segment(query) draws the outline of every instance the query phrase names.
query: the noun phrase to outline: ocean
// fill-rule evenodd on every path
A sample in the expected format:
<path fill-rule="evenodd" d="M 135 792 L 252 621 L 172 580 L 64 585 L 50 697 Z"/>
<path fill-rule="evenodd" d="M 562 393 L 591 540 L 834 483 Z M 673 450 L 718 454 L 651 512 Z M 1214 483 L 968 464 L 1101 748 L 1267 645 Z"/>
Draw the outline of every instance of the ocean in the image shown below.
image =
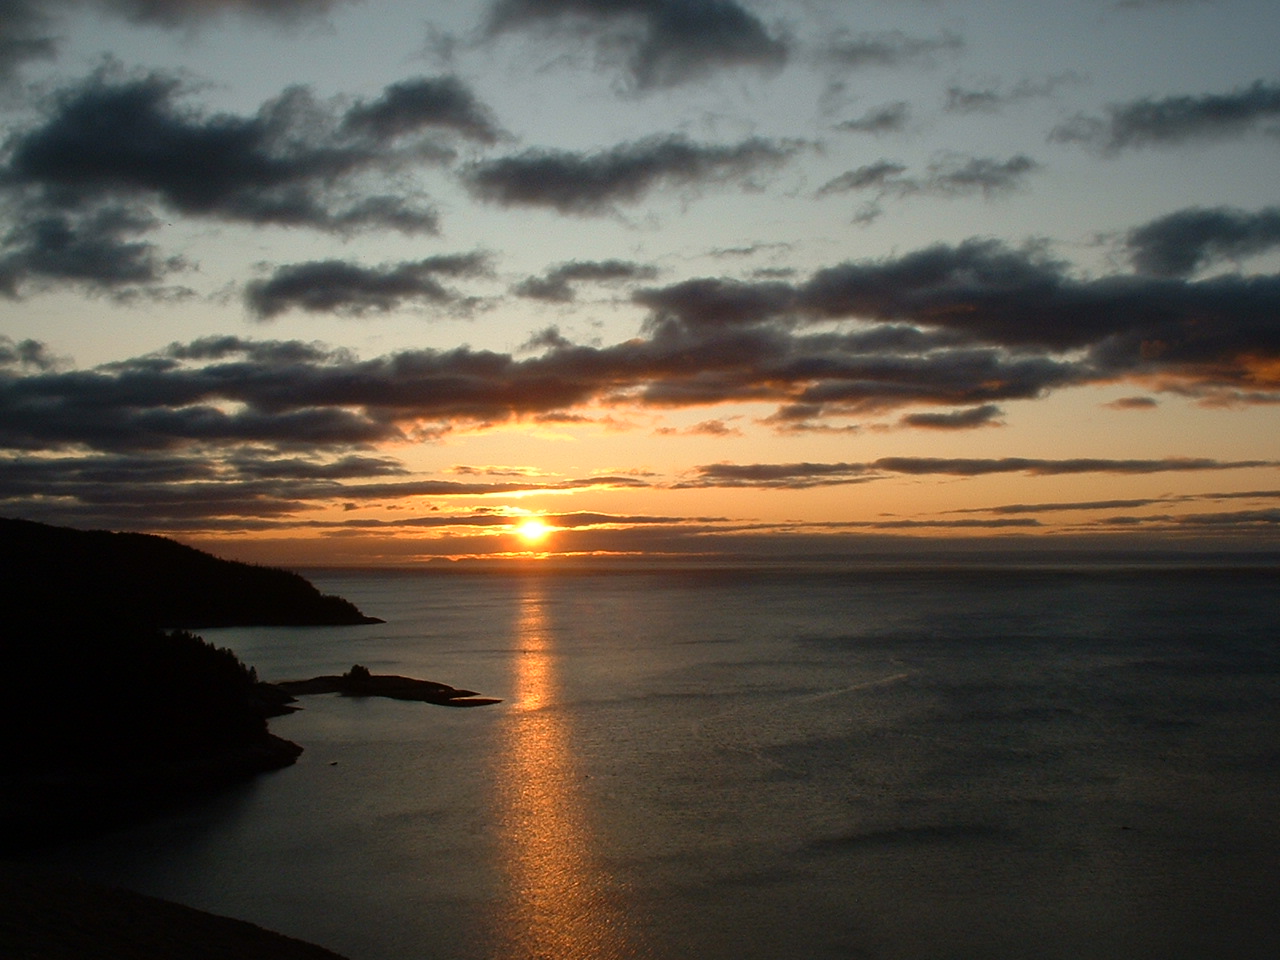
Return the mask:
<path fill-rule="evenodd" d="M 275 681 L 367 668 L 441 681 L 503 701 L 465 710 L 391 700 L 312 696 L 271 728 L 306 748 L 298 764 L 161 819 L 39 854 L 38 862 L 241 919 L 320 944 L 356 960 L 833 959 L 850 960 L 1274 960 L 1280 942 L 1280 574 L 1277 569 L 1078 563 L 842 569 L 414 571 L 310 572 L 310 580 L 387 622 L 357 627 L 201 630 Z"/>

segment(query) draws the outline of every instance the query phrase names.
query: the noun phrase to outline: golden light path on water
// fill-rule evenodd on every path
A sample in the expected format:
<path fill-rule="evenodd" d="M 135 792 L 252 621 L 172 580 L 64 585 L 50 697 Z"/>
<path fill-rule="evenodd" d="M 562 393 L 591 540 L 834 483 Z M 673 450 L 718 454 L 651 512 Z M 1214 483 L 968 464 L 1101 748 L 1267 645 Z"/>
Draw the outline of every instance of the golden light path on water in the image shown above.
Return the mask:
<path fill-rule="evenodd" d="M 558 686 L 555 639 L 548 620 L 544 593 L 536 578 L 529 578 L 521 598 L 518 628 L 519 644 L 516 681 L 500 804 L 501 843 L 508 872 L 510 911 L 504 933 L 509 943 L 502 956 L 518 960 L 618 960 L 640 956 L 628 938 L 618 889 L 596 861 L 592 828 L 579 786 L 582 773 L 574 751 L 572 732 L 564 713 L 557 708 Z"/>

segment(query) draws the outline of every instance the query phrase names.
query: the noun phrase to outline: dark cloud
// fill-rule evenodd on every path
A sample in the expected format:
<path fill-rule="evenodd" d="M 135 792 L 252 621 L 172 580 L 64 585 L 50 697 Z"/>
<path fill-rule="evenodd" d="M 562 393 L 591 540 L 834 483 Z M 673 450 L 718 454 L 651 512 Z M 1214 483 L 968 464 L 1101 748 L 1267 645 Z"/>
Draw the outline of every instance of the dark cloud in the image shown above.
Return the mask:
<path fill-rule="evenodd" d="M 901 426 L 938 430 L 961 430 L 1000 424 L 999 417 L 1003 415 L 1003 411 L 993 403 L 981 406 L 944 413 L 917 413 L 904 416 L 900 421 Z"/>
<path fill-rule="evenodd" d="M 798 290 L 798 311 L 828 318 L 845 317 L 885 321 L 907 321 L 1015 349 L 1042 348 L 1057 351 L 1088 347 L 1092 351 L 1080 374 L 1092 367 L 1100 379 L 1108 372 L 1162 371 L 1209 383 L 1280 387 L 1265 359 L 1280 353 L 1280 335 L 1271 319 L 1280 300 L 1280 277 L 1219 277 L 1197 282 L 1118 276 L 1083 281 L 1070 275 L 1063 265 L 1032 252 L 1015 251 L 992 241 L 972 240 L 954 247 L 939 245 L 892 260 L 846 264 L 818 271 Z"/>
<path fill-rule="evenodd" d="M 1208 458 L 1120 459 L 1086 458 L 1056 459 L 1018 458 L 946 458 L 888 457 L 874 461 L 873 466 L 886 471 L 914 475 L 934 474 L 973 476 L 1007 473 L 1024 473 L 1040 476 L 1092 473 L 1145 474 L 1168 472 L 1209 471 L 1280 466 L 1280 462 L 1267 460 L 1221 461 Z"/>
<path fill-rule="evenodd" d="M 1193 396 L 1280 402 L 1280 333 L 1275 326 L 1280 278 L 1231 276 L 1195 281 L 1126 277 L 1080 279 L 1033 251 L 1014 251 L 990 240 L 939 246 L 891 259 L 840 264 L 800 281 L 699 279 L 639 290 L 633 300 L 650 311 L 641 336 L 603 347 L 575 345 L 554 330 L 530 345 L 538 354 L 524 358 L 468 348 L 406 351 L 366 361 L 314 344 L 210 338 L 87 371 L 11 364 L 43 355 L 32 345 L 5 344 L 10 363 L 0 375 L 0 446 L 28 450 L 168 451 L 249 444 L 336 451 L 373 443 L 439 437 L 461 424 L 482 427 L 528 418 L 572 416 L 587 403 L 683 408 L 735 402 L 772 404 L 776 411 L 768 421 L 782 430 L 840 426 L 839 419 L 922 405 L 944 408 L 934 425 L 976 422 L 1001 401 L 1034 398 L 1067 386 L 1130 379 Z M 376 309 L 409 296 L 402 286 L 389 291 L 380 285 L 406 279 L 398 267 L 350 274 L 348 286 L 314 283 L 263 297 L 264 304 L 299 304 L 319 291 L 331 305 Z M 411 269 L 406 278 L 415 297 L 429 287 Z M 477 264 L 464 256 L 449 268 L 463 273 Z"/>
<path fill-rule="evenodd" d="M 865 33 L 854 35 L 839 35 L 827 42 L 821 49 L 820 54 L 823 59 L 847 69 L 857 69 L 869 67 L 893 67 L 909 64 L 932 64 L 940 53 L 955 54 L 964 49 L 964 41 L 955 33 L 945 32 L 935 38 L 912 37 L 897 30 L 883 33 Z"/>
<path fill-rule="evenodd" d="M 229 14 L 241 14 L 287 23 L 323 14 L 346 0 L 85 0 L 85 4 L 135 22 L 171 27 L 182 27 Z M 72 0 L 0 0 L 0 88 L 14 81 L 20 68 L 28 61 L 53 58 L 59 42 L 56 32 L 59 16 L 76 5 Z"/>
<path fill-rule="evenodd" d="M 279 267 L 268 279 L 251 282 L 246 289 L 246 301 L 252 313 L 261 319 L 268 319 L 291 309 L 300 309 L 308 312 L 358 315 L 373 311 L 386 312 L 408 304 L 455 305 L 463 301 L 462 296 L 439 283 L 438 276 L 475 276 L 487 270 L 487 258 L 479 254 L 437 256 L 416 261 L 373 267 L 365 267 L 339 260 L 315 261 Z"/>
<path fill-rule="evenodd" d="M 1151 146 L 1170 146 L 1196 140 L 1213 140 L 1244 135 L 1260 128 L 1274 135 L 1277 128 L 1263 126 L 1268 122 L 1280 117 L 1280 85 L 1257 81 L 1251 85 L 1225 94 L 1190 95 L 1143 99 L 1108 106 L 1105 117 L 1078 115 L 1050 132 L 1050 139 L 1059 142 L 1079 142 L 1112 154 L 1127 149 Z"/>
<path fill-rule="evenodd" d="M 759 170 L 779 166 L 799 149 L 796 144 L 755 138 L 727 146 L 697 144 L 677 135 L 626 143 L 591 155 L 535 148 L 514 156 L 471 164 L 464 171 L 464 181 L 477 198 L 507 206 L 547 206 L 567 214 L 596 215 L 610 212 L 616 204 L 633 202 L 660 185 L 687 186 L 743 180 Z"/>
<path fill-rule="evenodd" d="M 601 35 L 600 52 L 607 57 L 620 51 L 633 83 L 640 89 L 674 86 L 725 68 L 748 67 L 771 70 L 783 66 L 788 56 L 787 42 L 771 34 L 760 20 L 734 0 L 499 0 L 492 9 L 489 25 L 490 34 L 537 26 L 552 31 L 565 30 L 576 39 L 584 28 Z"/>
<path fill-rule="evenodd" d="M 996 113 L 1006 102 L 1005 96 L 993 89 L 978 90 L 953 87 L 948 88 L 944 109 L 949 112 L 970 113 Z"/>
<path fill-rule="evenodd" d="M 1280 247 L 1280 208 L 1272 207 L 1253 212 L 1221 207 L 1212 209 L 1190 208 L 1169 214 L 1129 231 L 1124 243 L 1135 269 L 1155 276 L 1172 277 L 1188 276 L 1203 268 L 1222 261 L 1246 257 Z"/>
<path fill-rule="evenodd" d="M 953 156 L 929 164 L 927 177 L 922 181 L 921 188 L 924 192 L 948 195 L 966 195 L 974 193 L 990 196 L 1022 188 L 1027 175 L 1039 169 L 1039 164 L 1025 155 L 1016 155 L 1004 161 L 988 158 Z"/>
<path fill-rule="evenodd" d="M 1134 396 L 1116 399 L 1105 405 L 1116 410 L 1147 410 L 1156 408 L 1159 404 L 1157 400 L 1148 396 Z"/>
<path fill-rule="evenodd" d="M 1114 509 L 1126 509 L 1165 504 L 1244 499 L 1263 500 L 1280 499 L 1280 490 L 1257 490 L 1251 491 L 1215 492 L 1199 494 L 1171 495 L 1158 497 L 1093 501 L 1054 502 L 1027 504 L 1008 504 L 983 508 L 969 508 L 953 511 L 959 513 L 985 513 L 1008 514 L 1068 511 L 1092 511 Z"/>
<path fill-rule="evenodd" d="M 892 192 L 900 189 L 898 185 L 904 183 L 902 176 L 908 168 L 903 164 L 887 160 L 882 160 L 846 172 L 832 179 L 819 188 L 816 195 L 820 197 L 838 193 L 863 190 L 873 190 L 883 193 Z"/>
<path fill-rule="evenodd" d="M 347 125 L 333 105 L 319 102 L 305 89 L 295 88 L 264 104 L 254 116 L 203 115 L 183 104 L 185 92 L 178 79 L 158 73 L 129 77 L 109 67 L 53 97 L 43 121 L 10 137 L 0 171 L 11 200 L 66 216 L 102 205 L 155 203 L 171 212 L 265 225 L 299 226 L 344 233 L 375 227 L 422 233 L 436 229 L 436 215 L 405 198 L 370 191 L 368 177 L 387 176 L 407 164 L 441 159 L 448 155 L 433 143 L 391 144 L 371 119 Z"/>
<path fill-rule="evenodd" d="M 1171 502 L 1174 498 L 1137 498 L 1135 499 L 1117 499 L 1094 501 L 1033 503 L 1035 504 L 1009 504 L 984 508 L 968 508 L 950 512 L 965 513 L 1020 514 L 1025 513 L 1092 511 L 1115 509 L 1129 509 Z"/>
<path fill-rule="evenodd" d="M 939 245 L 892 259 L 848 263 L 820 270 L 801 283 L 700 279 L 637 292 L 635 299 L 652 311 L 648 326 L 656 346 L 680 345 L 691 359 L 707 348 L 754 366 L 759 378 L 738 378 L 739 399 L 749 399 L 763 382 L 791 384 L 783 409 L 797 405 L 811 411 L 880 409 L 916 398 L 955 407 L 1037 396 L 1054 387 L 1123 377 L 1162 377 L 1165 386 L 1204 396 L 1231 390 L 1250 391 L 1230 398 L 1241 403 L 1280 400 L 1275 358 L 1280 355 L 1280 335 L 1272 319 L 1280 303 L 1280 278 L 1224 276 L 1196 282 L 1126 276 L 1080 279 L 1034 250 L 1016 251 L 994 241 L 972 240 L 956 246 Z M 676 382 L 667 377 L 646 394 L 669 402 L 711 396 L 728 385 L 722 364 Z M 800 335 L 794 329 L 836 319 L 880 324 L 857 333 Z M 1084 351 L 1069 360 L 1067 351 Z"/>
<path fill-rule="evenodd" d="M 673 321 L 689 328 L 708 328 L 749 325 L 784 315 L 794 307 L 797 293 L 791 284 L 775 281 L 748 282 L 722 279 L 704 278 L 684 281 L 665 287 L 638 290 L 633 296 L 634 300 L 651 311 L 648 329 L 662 332 L 662 328 Z"/>
<path fill-rule="evenodd" d="M 0 0 L 0 90 L 14 82 L 21 67 L 29 61 L 52 58 L 56 54 L 57 41 L 50 33 L 52 26 L 51 18 L 37 0 Z"/>
<path fill-rule="evenodd" d="M 1014 473 L 1024 473 L 1038 476 L 1095 473 L 1144 474 L 1167 472 L 1206 471 L 1280 466 L 1279 461 L 1221 461 L 1205 458 L 1169 458 L 1158 460 L 1125 460 L 1082 458 L 1057 460 L 1028 458 L 947 458 L 888 457 L 865 463 L 710 464 L 698 467 L 696 478 L 677 485 L 683 487 L 773 487 L 803 489 L 815 486 L 860 483 L 887 474 L 969 476 Z"/>
<path fill-rule="evenodd" d="M 1027 100 L 1052 96 L 1060 86 L 1083 83 L 1084 78 L 1072 71 L 1035 80 L 1025 79 L 1007 89 L 991 88 L 978 89 L 953 86 L 948 88 L 944 108 L 947 112 L 962 113 L 997 113 L 1006 106 Z"/>
<path fill-rule="evenodd" d="M 844 121 L 834 126 L 837 130 L 855 133 L 867 133 L 876 135 L 899 132 L 906 128 L 910 114 L 909 105 L 903 101 L 896 101 L 873 109 L 856 118 Z"/>
<path fill-rule="evenodd" d="M 904 176 L 908 168 L 900 163 L 884 160 L 849 171 L 827 182 L 816 192 L 819 197 L 836 193 L 865 190 L 874 191 L 879 196 L 908 196 L 918 194 L 946 197 L 956 197 L 977 194 L 988 197 L 1022 188 L 1028 175 L 1039 169 L 1039 164 L 1025 155 L 1017 155 L 1006 160 L 950 155 L 931 161 L 922 177 Z"/>
<path fill-rule="evenodd" d="M 135 239 L 159 225 L 146 211 L 114 204 L 105 204 L 84 210 L 60 210 L 34 205 L 15 205 L 11 210 L 11 228 L 0 239 L 0 293 L 17 298 L 26 288 L 70 284 L 123 296 L 152 288 L 171 273 L 188 266 L 181 257 L 162 258 L 153 244 Z"/>
<path fill-rule="evenodd" d="M 451 76 L 433 78 L 420 77 L 391 84 L 375 101 L 358 103 L 347 112 L 343 122 L 345 129 L 370 134 L 380 140 L 389 140 L 433 129 L 444 129 L 489 145 L 498 141 L 500 131 L 491 113 L 458 78 Z"/>
<path fill-rule="evenodd" d="M 57 360 L 50 356 L 44 344 L 31 339 L 17 341 L 0 334 L 0 368 L 7 368 L 41 370 L 50 370 L 57 366 Z"/>
<path fill-rule="evenodd" d="M 95 5 L 123 16 L 135 22 L 156 24 L 173 27 L 185 26 L 202 20 L 229 14 L 243 14 L 285 22 L 291 22 L 324 14 L 346 0 L 96 0 Z"/>
<path fill-rule="evenodd" d="M 837 401 L 863 410 L 908 402 L 912 394 L 936 403 L 971 405 L 1037 395 L 1050 388 L 1120 377 L 1162 377 L 1163 388 L 1232 402 L 1259 403 L 1280 401 L 1275 359 L 1280 353 L 1280 335 L 1272 319 L 1280 301 L 1280 277 L 1225 276 L 1199 281 L 1120 276 L 1081 279 L 1035 250 L 1013 250 L 994 241 L 974 240 L 955 246 L 940 245 L 891 259 L 848 263 L 820 270 L 803 282 L 698 280 L 638 292 L 635 299 L 650 309 L 655 344 L 684 343 L 690 357 L 714 336 L 723 355 L 748 357 L 777 382 L 798 382 L 802 370 L 812 370 L 810 385 L 790 393 L 789 402 L 820 410 Z M 669 379 L 653 389 L 668 398 L 710 394 L 723 375 L 707 370 L 676 387 Z M 782 331 L 833 319 L 883 325 L 854 334 L 800 336 Z M 874 342 L 888 334 L 902 345 Z M 1068 360 L 1066 351 L 1085 351 Z"/>
<path fill-rule="evenodd" d="M 270 529 L 274 527 L 339 527 L 355 525 L 462 526 L 512 522 L 500 514 L 408 518 L 400 521 L 308 521 L 299 515 L 339 501 L 355 507 L 408 498 L 470 498 L 535 492 L 646 486 L 635 478 L 599 477 L 544 482 L 464 483 L 445 481 L 367 482 L 374 478 L 407 474 L 403 466 L 390 458 L 361 455 L 281 457 L 246 448 L 221 455 L 126 454 L 29 458 L 0 457 L 0 511 L 33 519 L 121 528 L 169 529 Z M 594 522 L 590 515 L 566 515 L 566 524 Z"/>
<path fill-rule="evenodd" d="M 602 261 L 573 261 L 552 267 L 542 276 L 530 277 L 515 287 L 514 292 L 521 296 L 555 302 L 571 302 L 576 294 L 573 283 L 612 283 L 624 281 L 653 279 L 658 274 L 654 267 L 627 261 L 613 259 Z"/>

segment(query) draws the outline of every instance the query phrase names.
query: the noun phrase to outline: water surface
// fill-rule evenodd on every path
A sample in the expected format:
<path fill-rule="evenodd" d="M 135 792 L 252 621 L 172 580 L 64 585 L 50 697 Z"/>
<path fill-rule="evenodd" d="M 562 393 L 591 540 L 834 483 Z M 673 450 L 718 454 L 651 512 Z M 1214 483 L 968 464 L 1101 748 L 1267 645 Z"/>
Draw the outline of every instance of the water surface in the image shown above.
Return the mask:
<path fill-rule="evenodd" d="M 1273 901 L 1280 884 L 1280 607 L 1275 571 L 1079 568 L 814 572 L 740 571 L 499 574 L 349 573 L 311 577 L 388 622 L 360 627 L 204 631 L 276 681 L 365 667 L 441 681 L 504 699 L 498 706 L 461 710 L 387 700 L 311 697 L 272 729 L 307 748 L 298 764 L 166 819 L 43 855 L 43 861 L 314 941 L 358 960 L 471 960 L 481 958 L 873 958 L 879 960 L 1275 957 L 1280 943 Z"/>

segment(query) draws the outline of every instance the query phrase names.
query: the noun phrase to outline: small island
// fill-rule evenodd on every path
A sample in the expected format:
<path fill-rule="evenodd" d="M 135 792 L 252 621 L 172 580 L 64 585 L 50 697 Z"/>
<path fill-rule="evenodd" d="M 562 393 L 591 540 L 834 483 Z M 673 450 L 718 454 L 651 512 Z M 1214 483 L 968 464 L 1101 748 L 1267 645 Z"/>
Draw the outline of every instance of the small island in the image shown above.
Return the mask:
<path fill-rule="evenodd" d="M 358 697 L 378 696 L 392 699 L 422 702 L 453 707 L 470 707 L 500 703 L 500 699 L 481 697 L 476 692 L 452 687 L 442 683 L 393 675 L 374 675 L 364 666 L 356 664 L 346 674 L 320 676 L 306 680 L 279 682 L 273 687 L 292 696 L 338 693 L 343 696 Z"/>

